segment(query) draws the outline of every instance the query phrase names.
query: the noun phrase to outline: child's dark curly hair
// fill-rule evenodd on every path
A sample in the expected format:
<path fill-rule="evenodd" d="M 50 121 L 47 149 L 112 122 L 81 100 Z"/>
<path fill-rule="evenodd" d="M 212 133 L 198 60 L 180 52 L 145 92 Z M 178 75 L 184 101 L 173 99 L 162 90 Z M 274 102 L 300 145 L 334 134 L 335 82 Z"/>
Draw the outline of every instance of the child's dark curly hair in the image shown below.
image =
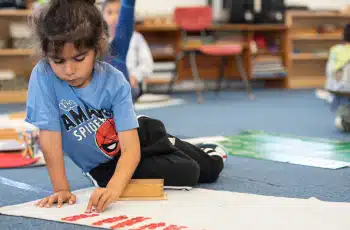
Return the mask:
<path fill-rule="evenodd" d="M 60 53 L 65 43 L 74 43 L 77 50 L 78 49 L 93 49 L 101 55 L 105 54 L 105 49 L 108 47 L 105 32 L 103 18 L 101 13 L 95 5 L 95 0 L 50 0 L 49 4 L 42 7 L 36 12 L 33 13 L 31 21 L 40 44 L 40 49 L 43 55 L 46 56 L 48 52 Z"/>

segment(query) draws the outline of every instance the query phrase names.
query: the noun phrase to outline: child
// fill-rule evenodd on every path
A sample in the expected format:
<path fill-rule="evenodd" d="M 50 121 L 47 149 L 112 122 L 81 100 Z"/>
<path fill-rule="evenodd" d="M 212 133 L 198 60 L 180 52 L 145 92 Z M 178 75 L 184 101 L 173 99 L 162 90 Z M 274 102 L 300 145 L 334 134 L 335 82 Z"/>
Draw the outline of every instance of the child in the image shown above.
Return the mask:
<path fill-rule="evenodd" d="M 111 42 L 111 56 L 105 61 L 107 61 L 118 69 L 121 70 L 129 81 L 132 89 L 132 95 L 134 102 L 141 94 L 141 89 L 140 84 L 143 77 L 151 74 L 153 67 L 153 59 L 149 48 L 146 42 L 142 39 L 142 35 L 133 31 L 134 19 L 134 14 L 135 0 L 123 0 L 122 2 L 119 0 L 105 0 L 105 1 L 102 7 L 103 16 L 106 23 L 110 44 Z M 121 45 L 122 42 L 125 45 Z"/>
<path fill-rule="evenodd" d="M 336 126 L 344 131 L 349 129 L 349 127 L 342 127 L 345 125 L 343 121 L 346 121 L 350 119 L 346 114 L 350 114 L 349 108 L 350 101 L 349 103 L 350 85 L 350 24 L 347 24 L 344 28 L 343 43 L 335 46 L 331 48 L 329 58 L 327 64 L 326 71 L 327 79 L 325 88 L 333 93 L 332 108 L 337 111 Z M 347 116 L 346 120 L 344 116 Z"/>
<path fill-rule="evenodd" d="M 99 61 L 103 53 L 103 47 L 107 47 L 106 43 L 103 19 L 101 14 L 94 4 L 96 0 L 51 0 L 49 4 L 33 15 L 33 23 L 43 56 L 32 71 L 28 88 L 27 113 L 26 121 L 36 126 L 40 131 L 40 145 L 45 158 L 54 193 L 52 196 L 43 199 L 36 204 L 40 207 L 51 207 L 54 202 L 59 208 L 66 202 L 73 205 L 77 199 L 71 192 L 65 172 L 63 153 L 67 154 L 78 167 L 99 187 L 92 193 L 87 208 L 88 212 L 95 206 L 97 212 L 101 212 L 119 197 L 131 178 L 163 178 L 167 186 L 193 186 L 199 183 L 215 182 L 223 168 L 226 150 L 216 145 L 202 145 L 205 151 L 168 134 L 164 126 L 160 121 L 146 117 L 137 118 L 134 111 L 129 84 L 121 72 L 107 63 Z"/>
<path fill-rule="evenodd" d="M 154 63 L 152 54 L 149 46 L 143 35 L 135 31 L 131 39 L 129 50 L 127 56 L 127 64 L 128 70 L 130 74 L 130 82 L 132 88 L 139 88 L 140 93 L 137 95 L 133 95 L 135 102 L 139 96 L 140 97 L 143 93 L 142 88 L 143 83 L 146 78 L 150 77 L 153 71 L 153 65 Z"/>

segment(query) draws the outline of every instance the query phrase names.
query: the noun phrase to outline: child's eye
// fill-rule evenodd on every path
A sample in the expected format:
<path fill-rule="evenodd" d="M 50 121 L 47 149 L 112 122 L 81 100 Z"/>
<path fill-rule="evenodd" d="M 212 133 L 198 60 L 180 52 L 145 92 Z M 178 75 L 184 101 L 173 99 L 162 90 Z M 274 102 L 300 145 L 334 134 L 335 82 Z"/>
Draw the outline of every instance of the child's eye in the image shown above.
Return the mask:
<path fill-rule="evenodd" d="M 75 60 L 81 62 L 79 61 L 83 61 L 85 59 L 85 55 L 83 55 L 76 57 Z"/>
<path fill-rule="evenodd" d="M 57 59 L 53 58 L 52 61 L 56 64 L 61 64 L 65 61 L 62 59 Z"/>

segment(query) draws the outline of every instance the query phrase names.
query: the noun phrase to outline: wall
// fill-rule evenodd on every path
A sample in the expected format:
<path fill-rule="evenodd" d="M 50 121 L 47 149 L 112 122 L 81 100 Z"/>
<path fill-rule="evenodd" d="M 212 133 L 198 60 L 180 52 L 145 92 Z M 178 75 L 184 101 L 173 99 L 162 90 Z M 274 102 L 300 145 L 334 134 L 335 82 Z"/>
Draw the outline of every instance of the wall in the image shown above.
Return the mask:
<path fill-rule="evenodd" d="M 173 11 L 176 6 L 185 6 L 202 5 L 206 5 L 207 0 L 136 0 L 137 3 L 136 8 L 137 15 L 141 17 L 159 15 L 170 15 Z M 310 8 L 317 9 L 342 9 L 346 4 L 350 4 L 350 0 L 291 0 L 285 0 L 287 4 L 306 4 L 302 2 L 307 2 L 307 4 Z"/>
<path fill-rule="evenodd" d="M 156 15 L 171 15 L 173 11 L 176 6 L 190 6 L 201 5 L 205 5 L 207 4 L 207 0 L 136 0 L 136 9 L 137 15 L 144 17 Z"/>
<path fill-rule="evenodd" d="M 315 9 L 342 9 L 347 3 L 349 6 L 350 2 L 349 0 L 306 0 L 308 1 L 302 0 L 286 0 L 287 4 L 306 4 L 302 2 L 307 2 L 307 4 L 310 8 Z"/>

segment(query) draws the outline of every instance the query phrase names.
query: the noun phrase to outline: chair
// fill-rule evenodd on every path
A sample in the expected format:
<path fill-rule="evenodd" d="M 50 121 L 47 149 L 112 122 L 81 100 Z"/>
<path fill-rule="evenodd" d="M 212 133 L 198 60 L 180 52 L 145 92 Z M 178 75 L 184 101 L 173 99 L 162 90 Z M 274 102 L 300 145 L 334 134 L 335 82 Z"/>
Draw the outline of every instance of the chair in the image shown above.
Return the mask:
<path fill-rule="evenodd" d="M 227 58 L 231 56 L 235 56 L 238 69 L 250 99 L 254 98 L 250 84 L 242 62 L 242 46 L 239 44 L 206 44 L 193 47 L 182 47 L 181 52 L 176 57 L 177 67 L 179 61 L 187 54 L 189 55 L 191 68 L 194 79 L 199 84 L 199 77 L 196 62 L 196 54 L 200 53 L 211 56 L 221 56 L 220 75 L 217 81 L 217 87 L 216 92 L 220 91 L 222 82 L 224 78 L 224 71 Z M 209 29 L 212 24 L 212 11 L 211 7 L 203 6 L 205 7 L 177 7 L 174 12 L 174 21 L 181 30 L 183 41 L 187 40 L 187 34 L 190 32 L 200 32 L 202 38 L 205 38 L 205 33 L 207 29 Z M 196 89 L 198 102 L 201 103 L 204 101 L 199 86 Z M 169 92 L 171 92 L 175 80 L 175 76 L 169 83 Z"/>

